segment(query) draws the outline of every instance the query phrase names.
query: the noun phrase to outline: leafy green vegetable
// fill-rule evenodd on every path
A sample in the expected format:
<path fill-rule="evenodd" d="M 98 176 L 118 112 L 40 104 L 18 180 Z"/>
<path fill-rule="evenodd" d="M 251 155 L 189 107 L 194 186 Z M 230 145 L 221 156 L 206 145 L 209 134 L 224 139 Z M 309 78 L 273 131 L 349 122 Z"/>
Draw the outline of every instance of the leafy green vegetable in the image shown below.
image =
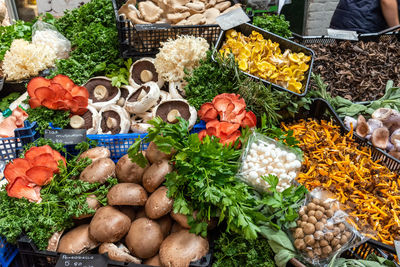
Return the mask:
<path fill-rule="evenodd" d="M 384 259 L 386 258 L 378 257 L 376 254 L 372 253 L 367 256 L 365 260 L 348 259 L 340 258 L 333 257 L 331 261 L 328 266 L 329 267 L 380 267 L 385 266 L 390 267 L 394 267 L 398 266 L 392 261 Z"/>
<path fill-rule="evenodd" d="M 69 123 L 70 119 L 69 118 L 70 113 L 69 111 L 57 110 L 52 110 L 47 108 L 43 106 L 34 109 L 30 108 L 27 111 L 28 115 L 29 115 L 28 119 L 31 123 L 35 121 L 39 124 L 37 129 L 43 136 L 45 128 L 46 129 L 50 129 L 49 122 L 52 122 L 54 126 L 56 126 L 62 128 L 66 127 Z"/>
<path fill-rule="evenodd" d="M 274 254 L 268 243 L 268 240 L 264 238 L 259 238 L 255 240 L 245 240 L 242 236 L 235 234 L 222 233 L 220 237 L 215 242 L 214 259 L 213 267 L 223 267 L 230 266 L 234 267 L 245 266 L 270 267 L 276 266 L 273 259 Z"/>
<path fill-rule="evenodd" d="M 23 39 L 29 41 L 31 41 L 32 35 L 32 27 L 35 21 L 30 22 L 26 22 L 19 20 L 13 24 L 9 26 L 6 26 L 0 27 L 0 61 L 2 61 L 6 52 L 7 51 L 8 51 L 11 45 L 13 40 L 18 39 Z"/>
<path fill-rule="evenodd" d="M 123 85 L 128 85 L 129 83 L 130 70 L 132 63 L 132 59 L 130 58 L 124 62 L 124 67 L 122 67 L 118 69 L 118 65 L 115 65 L 115 70 L 111 70 L 111 72 L 107 74 L 107 77 L 111 78 L 112 85 L 117 87 L 121 87 Z"/>
<path fill-rule="evenodd" d="M 292 36 L 292 34 L 290 30 L 290 22 L 286 20 L 284 15 L 270 15 L 265 13 L 261 16 L 255 16 L 253 20 L 253 24 L 258 27 L 262 28 L 268 31 L 276 34 L 281 36 L 285 38 L 288 38 Z"/>
<path fill-rule="evenodd" d="M 106 0 L 93 0 L 77 9 L 66 11 L 64 16 L 56 20 L 54 24 L 57 28 L 66 38 L 70 40 L 73 48 L 69 58 L 56 61 L 56 69 L 51 76 L 58 74 L 63 74 L 69 76 L 76 84 L 83 84 L 90 78 L 97 75 L 103 75 L 114 70 L 119 69 L 118 63 L 123 64 L 123 61 L 119 59 L 118 38 L 112 1 Z"/>
<path fill-rule="evenodd" d="M 83 169 L 91 163 L 90 159 L 86 158 L 78 161 L 77 156 L 67 161 L 67 166 L 59 165 L 60 173 L 55 175 L 50 184 L 43 187 L 41 191 L 42 202 L 38 203 L 33 203 L 29 202 L 25 199 L 9 198 L 5 190 L 0 191 L 0 233 L 11 243 L 15 243 L 21 234 L 26 233 L 28 237 L 32 239 L 39 249 L 44 250 L 48 244 L 48 240 L 54 232 L 60 231 L 72 227 L 73 225 L 72 217 L 95 212 L 87 206 L 86 197 L 93 193 L 102 204 L 106 204 L 106 196 L 110 188 L 118 182 L 115 178 L 109 178 L 105 184 L 93 183 L 92 184 L 73 178 L 79 175 Z"/>
<path fill-rule="evenodd" d="M 17 99 L 21 94 L 17 92 L 14 92 L 1 99 L 0 100 L 0 111 L 3 111 L 9 108 L 9 105 Z"/>
<path fill-rule="evenodd" d="M 197 134 L 189 134 L 188 122 L 180 118 L 177 124 L 167 124 L 158 117 L 148 122 L 155 127 L 150 128 L 147 138 L 143 140 L 137 140 L 128 152 L 131 159 L 140 165 L 145 159 L 139 155 L 140 142 L 154 142 L 162 152 L 170 153 L 173 148 L 176 152 L 172 159 L 175 171 L 167 175 L 165 184 L 168 189 L 168 195 L 174 199 L 174 211 L 188 216 L 188 223 L 192 226 L 191 231 L 206 236 L 207 225 L 204 221 L 209 220 L 213 217 L 219 217 L 219 222 L 225 221 L 227 225 L 227 230 L 242 234 L 246 239 L 253 239 L 257 237 L 259 220 L 267 220 L 258 210 L 259 202 L 254 195 L 254 190 L 249 186 L 239 181 L 235 178 L 238 168 L 238 160 L 241 152 L 231 147 L 222 145 L 216 138 L 205 137 L 201 143 Z M 196 220 L 192 217 L 193 211 L 197 211 Z"/>
<path fill-rule="evenodd" d="M 265 194 L 261 202 L 265 205 L 262 210 L 262 213 L 267 217 L 268 225 L 278 230 L 282 228 L 287 229 L 292 228 L 296 226 L 296 222 L 295 222 L 298 217 L 298 210 L 304 203 L 305 196 L 308 192 L 306 188 L 302 185 L 298 186 L 291 186 L 283 191 L 279 193 L 276 188 L 279 182 L 278 177 L 271 175 L 261 177 L 270 185 L 269 192 L 270 190 L 271 194 Z"/>

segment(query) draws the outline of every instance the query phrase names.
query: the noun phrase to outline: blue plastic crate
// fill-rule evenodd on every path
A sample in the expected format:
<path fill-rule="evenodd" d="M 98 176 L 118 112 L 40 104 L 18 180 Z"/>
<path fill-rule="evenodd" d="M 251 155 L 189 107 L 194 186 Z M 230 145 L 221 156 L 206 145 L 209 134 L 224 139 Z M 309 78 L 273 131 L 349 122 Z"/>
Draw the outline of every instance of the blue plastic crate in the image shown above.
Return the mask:
<path fill-rule="evenodd" d="M 6 242 L 6 241 L 4 238 L 0 237 L 0 266 L 2 267 L 6 267 L 10 266 L 10 265 L 18 253 L 18 251 L 16 247 Z"/>
<path fill-rule="evenodd" d="M 0 138 L 0 161 L 9 161 L 17 157 L 20 150 L 22 150 L 23 146 L 34 141 L 38 138 L 40 134 L 36 130 L 37 126 L 37 122 L 30 123 L 27 121 L 24 122 L 24 128 L 19 128 L 14 130 L 15 137 L 4 138 Z"/>

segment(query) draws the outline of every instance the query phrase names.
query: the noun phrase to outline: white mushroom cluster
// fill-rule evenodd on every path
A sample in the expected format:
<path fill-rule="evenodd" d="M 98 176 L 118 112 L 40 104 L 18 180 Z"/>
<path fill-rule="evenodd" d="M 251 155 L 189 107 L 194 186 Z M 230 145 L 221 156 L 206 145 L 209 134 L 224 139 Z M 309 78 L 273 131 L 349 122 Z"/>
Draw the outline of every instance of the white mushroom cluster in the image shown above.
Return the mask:
<path fill-rule="evenodd" d="M 364 116 L 360 115 L 358 116 L 357 120 L 351 117 L 346 116 L 344 120 L 345 125 L 350 129 L 352 124 L 355 131 L 358 136 L 369 139 L 375 147 L 388 151 L 390 155 L 400 160 L 400 112 L 389 108 L 379 108 L 373 112 L 371 118 L 367 121 Z"/>
<path fill-rule="evenodd" d="M 119 14 L 123 15 L 134 24 L 142 24 L 165 23 L 176 25 L 193 25 L 216 24 L 216 17 L 241 7 L 241 4 L 232 5 L 230 1 L 222 0 L 149 0 L 143 1 L 129 0 L 119 9 Z"/>
<path fill-rule="evenodd" d="M 290 186 L 293 180 L 297 177 L 297 173 L 301 167 L 301 163 L 295 154 L 287 149 L 285 149 L 274 143 L 260 142 L 253 142 L 250 146 L 246 156 L 244 158 L 241 167 L 240 177 L 246 182 L 253 186 L 262 190 L 266 190 L 271 186 L 260 176 L 274 175 L 280 179 L 276 189 L 281 192 Z"/>

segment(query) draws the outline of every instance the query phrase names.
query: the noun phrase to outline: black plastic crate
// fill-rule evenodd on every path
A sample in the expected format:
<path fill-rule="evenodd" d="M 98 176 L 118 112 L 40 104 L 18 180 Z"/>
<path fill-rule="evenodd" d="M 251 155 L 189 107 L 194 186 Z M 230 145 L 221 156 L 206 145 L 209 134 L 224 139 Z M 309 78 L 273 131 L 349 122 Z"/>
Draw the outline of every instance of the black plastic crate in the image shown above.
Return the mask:
<path fill-rule="evenodd" d="M 293 52 L 299 53 L 300 52 L 304 53 L 306 56 L 310 56 L 312 58 L 309 62 L 309 68 L 304 75 L 306 78 L 302 83 L 302 93 L 296 93 L 276 84 L 242 71 L 244 73 L 248 76 L 261 81 L 265 84 L 269 85 L 280 90 L 285 91 L 298 96 L 305 96 L 307 92 L 309 84 L 315 55 L 314 56 L 314 51 L 304 46 L 267 31 L 261 28 L 255 26 L 249 23 L 245 23 L 233 28 L 233 29 L 244 34 L 244 35 L 248 36 L 253 32 L 251 31 L 256 31 L 263 35 L 264 39 L 269 39 L 274 42 L 279 43 L 280 47 L 282 51 L 289 49 Z M 222 31 L 219 36 L 217 43 L 215 47 L 216 48 L 212 56 L 215 61 L 215 53 L 217 53 L 222 46 L 226 38 L 225 35 L 226 31 Z"/>
<path fill-rule="evenodd" d="M 24 236 L 19 239 L 17 244 L 20 256 L 20 260 L 23 267 L 54 267 L 61 254 L 61 253 L 49 251 L 40 251 L 36 246 L 32 240 L 25 236 Z M 212 267 L 213 235 L 214 234 L 210 234 L 210 249 L 207 255 L 195 262 L 191 262 L 189 266 L 192 267 Z M 124 266 L 133 267 L 149 267 L 149 265 L 129 263 L 120 262 L 111 260 L 108 260 L 107 267 L 120 267 Z M 99 265 L 94 267 L 100 267 Z"/>
<path fill-rule="evenodd" d="M 171 38 L 174 39 L 180 35 L 190 35 L 205 38 L 210 45 L 210 46 L 215 44 L 222 29 L 217 24 L 203 25 L 182 25 L 150 24 L 145 25 L 146 29 L 139 29 L 143 26 L 136 27 L 128 20 L 118 14 L 118 10 L 127 0 L 112 0 L 115 13 L 119 39 L 121 57 L 126 58 L 131 58 L 150 57 L 155 55 L 158 53 L 161 46 L 161 42 L 164 42 Z M 232 1 L 233 4 L 237 2 Z"/>

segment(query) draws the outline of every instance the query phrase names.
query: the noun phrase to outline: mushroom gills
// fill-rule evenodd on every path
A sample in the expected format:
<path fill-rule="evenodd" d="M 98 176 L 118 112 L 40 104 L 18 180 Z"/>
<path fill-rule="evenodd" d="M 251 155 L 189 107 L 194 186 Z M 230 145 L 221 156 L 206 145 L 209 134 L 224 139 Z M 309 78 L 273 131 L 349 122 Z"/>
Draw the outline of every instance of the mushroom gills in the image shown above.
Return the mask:
<path fill-rule="evenodd" d="M 88 90 L 89 94 L 89 104 L 98 110 L 107 105 L 114 104 L 120 99 L 121 92 L 118 87 L 112 86 L 111 81 L 108 77 L 96 77 L 89 80 L 84 86 Z"/>
<path fill-rule="evenodd" d="M 143 58 L 133 63 L 130 69 L 130 73 L 129 82 L 132 87 L 137 88 L 144 84 L 148 82 L 155 82 L 160 88 L 163 86 L 164 82 L 158 74 L 154 65 L 154 59 L 152 58 Z"/>
<path fill-rule="evenodd" d="M 154 111 L 154 117 L 160 116 L 163 121 L 173 124 L 178 122 L 177 117 L 181 117 L 189 122 L 189 128 L 193 127 L 196 121 L 197 117 L 197 113 L 193 106 L 190 106 L 185 100 L 173 99 L 171 100 L 167 100 L 162 102 L 158 105 Z"/>

